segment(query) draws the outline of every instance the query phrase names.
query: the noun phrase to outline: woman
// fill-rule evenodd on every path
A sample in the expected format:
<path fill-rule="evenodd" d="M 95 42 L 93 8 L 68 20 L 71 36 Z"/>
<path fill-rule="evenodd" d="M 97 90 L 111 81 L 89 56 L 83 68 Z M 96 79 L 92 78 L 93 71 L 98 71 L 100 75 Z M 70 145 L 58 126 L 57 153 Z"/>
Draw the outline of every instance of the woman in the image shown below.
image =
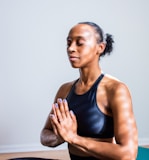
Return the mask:
<path fill-rule="evenodd" d="M 103 31 L 97 24 L 90 22 L 81 22 L 74 26 L 70 31 L 67 38 L 67 49 L 68 57 L 72 67 L 79 69 L 80 76 L 77 80 L 62 85 L 56 94 L 55 101 L 52 107 L 52 110 L 48 117 L 44 127 L 41 133 L 41 143 L 47 146 L 54 147 L 63 143 L 63 142 L 67 142 L 71 160 L 94 160 L 98 159 L 103 160 L 135 160 L 137 155 L 138 141 L 137 129 L 132 107 L 131 95 L 126 85 L 114 77 L 104 74 L 101 69 L 99 63 L 100 57 L 111 53 L 113 48 L 113 40 L 112 36 L 108 34 L 104 35 Z"/>

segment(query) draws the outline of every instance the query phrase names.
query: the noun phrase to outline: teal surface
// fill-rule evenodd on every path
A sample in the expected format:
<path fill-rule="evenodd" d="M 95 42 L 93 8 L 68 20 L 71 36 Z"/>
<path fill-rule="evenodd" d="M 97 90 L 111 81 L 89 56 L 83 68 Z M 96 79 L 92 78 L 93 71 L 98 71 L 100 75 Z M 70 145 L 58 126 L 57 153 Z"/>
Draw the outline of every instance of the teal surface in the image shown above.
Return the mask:
<path fill-rule="evenodd" d="M 138 148 L 138 152 L 137 159 L 135 160 L 149 160 L 149 148 L 139 147 Z"/>

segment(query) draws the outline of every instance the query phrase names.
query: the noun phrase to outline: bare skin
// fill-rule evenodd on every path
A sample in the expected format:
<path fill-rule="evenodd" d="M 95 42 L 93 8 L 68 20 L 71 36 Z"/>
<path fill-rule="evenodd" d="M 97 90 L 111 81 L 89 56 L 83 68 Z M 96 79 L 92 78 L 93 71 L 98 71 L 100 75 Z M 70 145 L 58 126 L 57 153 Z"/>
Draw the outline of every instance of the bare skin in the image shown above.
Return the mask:
<path fill-rule="evenodd" d="M 70 82 L 62 85 L 58 91 L 56 95 L 55 100 L 50 113 L 48 117 L 44 127 L 41 133 L 41 143 L 47 146 L 54 147 L 64 142 L 68 142 L 69 146 L 69 151 L 73 154 L 83 156 L 92 156 L 98 158 L 102 160 L 136 160 L 137 151 L 138 145 L 138 136 L 137 129 L 132 107 L 132 103 L 131 96 L 128 89 L 126 85 L 120 81 L 106 74 L 98 86 L 96 99 L 101 111 L 105 114 L 112 116 L 114 120 L 114 137 L 109 139 L 97 139 L 89 137 L 82 137 L 77 134 L 77 123 L 76 118 L 72 111 L 70 111 L 66 100 L 65 100 L 74 82 Z M 73 27 L 69 33 L 67 40 L 68 47 L 67 49 L 68 55 L 71 65 L 75 68 L 79 68 L 80 74 L 79 80 L 76 84 L 75 89 L 76 94 L 82 94 L 88 91 L 102 72 L 99 63 L 99 57 L 105 48 L 105 43 L 97 43 L 97 36 L 93 28 L 88 25 L 80 24 Z"/>

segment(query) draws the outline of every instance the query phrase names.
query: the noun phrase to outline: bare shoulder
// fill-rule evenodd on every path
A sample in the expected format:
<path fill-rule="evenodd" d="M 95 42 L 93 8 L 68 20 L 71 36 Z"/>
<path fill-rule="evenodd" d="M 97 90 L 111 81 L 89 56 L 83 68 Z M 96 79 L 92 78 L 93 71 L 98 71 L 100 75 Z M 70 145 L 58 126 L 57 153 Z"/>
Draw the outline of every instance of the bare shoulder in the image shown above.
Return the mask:
<path fill-rule="evenodd" d="M 131 96 L 129 89 L 125 83 L 124 83 L 118 79 L 110 75 L 105 75 L 104 80 L 104 85 L 107 95 L 108 100 L 109 102 L 109 106 L 113 108 L 113 107 L 115 108 L 116 107 L 120 108 L 120 106 L 126 106 L 126 101 L 128 105 L 131 109 L 132 105 L 132 101 Z"/>
<path fill-rule="evenodd" d="M 122 92 L 125 93 L 129 93 L 129 90 L 126 84 L 115 77 L 114 77 L 110 75 L 106 74 L 104 80 L 104 85 L 107 91 L 108 92 L 114 96 L 115 94 L 122 93 Z"/>
<path fill-rule="evenodd" d="M 57 98 L 62 98 L 62 99 L 66 98 L 69 93 L 69 92 L 71 89 L 75 81 L 76 80 L 69 82 L 67 82 L 65 83 L 60 86 L 55 97 L 55 102 Z"/>

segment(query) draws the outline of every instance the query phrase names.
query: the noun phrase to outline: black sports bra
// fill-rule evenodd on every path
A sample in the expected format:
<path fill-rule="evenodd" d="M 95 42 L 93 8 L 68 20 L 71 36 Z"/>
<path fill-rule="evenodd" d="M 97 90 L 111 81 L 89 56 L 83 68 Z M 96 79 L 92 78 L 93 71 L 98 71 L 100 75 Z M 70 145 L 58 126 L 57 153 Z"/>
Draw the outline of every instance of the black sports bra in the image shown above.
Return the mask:
<path fill-rule="evenodd" d="M 73 111 L 76 116 L 78 124 L 78 129 L 77 131 L 80 136 L 96 138 L 112 138 L 114 135 L 114 125 L 112 116 L 106 115 L 102 112 L 101 111 L 97 105 L 96 101 L 96 97 L 97 87 L 100 82 L 104 76 L 104 74 L 101 74 L 90 89 L 85 93 L 81 95 L 77 95 L 75 92 L 75 84 L 76 84 L 78 80 L 74 83 L 66 99 L 67 99 L 68 103 L 69 109 Z"/>

